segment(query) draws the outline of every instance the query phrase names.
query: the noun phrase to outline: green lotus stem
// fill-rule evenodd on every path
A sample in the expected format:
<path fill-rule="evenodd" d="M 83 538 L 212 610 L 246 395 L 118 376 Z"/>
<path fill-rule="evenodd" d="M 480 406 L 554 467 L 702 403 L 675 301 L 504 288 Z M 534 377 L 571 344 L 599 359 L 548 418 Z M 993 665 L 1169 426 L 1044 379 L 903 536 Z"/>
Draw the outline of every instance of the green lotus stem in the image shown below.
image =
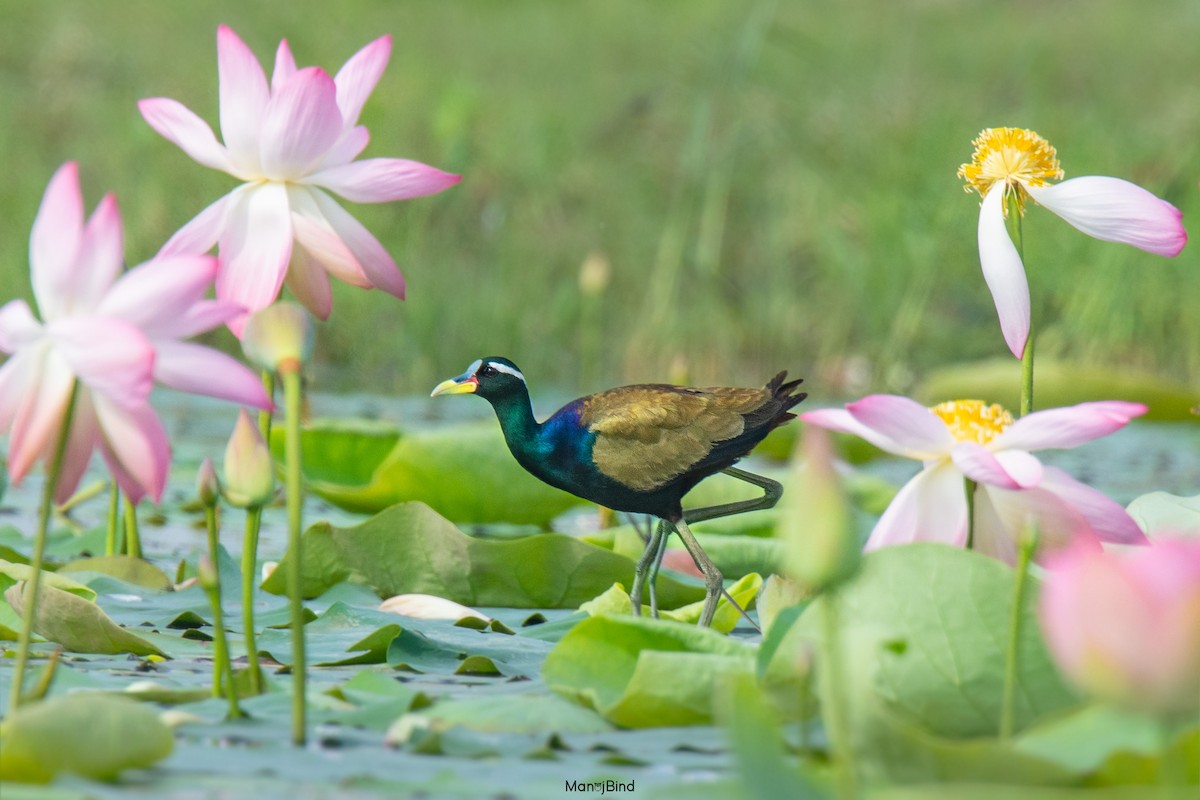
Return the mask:
<path fill-rule="evenodd" d="M 1032 300 L 1029 308 L 1031 315 L 1029 333 L 1022 356 L 1020 406 L 1020 415 L 1023 416 L 1033 411 L 1034 349 L 1035 331 L 1032 318 Z M 1025 262 L 1023 242 L 1022 213 L 1017 201 L 1018 196 L 1015 192 L 1008 195 L 1007 202 L 1007 220 L 1009 232 L 1023 266 Z"/>
<path fill-rule="evenodd" d="M 68 444 L 70 428 L 76 407 L 79 388 L 78 381 L 74 381 L 63 417 L 58 440 L 51 460 L 48 467 L 42 495 L 30 564 L 31 573 L 24 589 L 22 623 L 11 682 L 7 714 L 11 715 L 20 705 L 24 678 L 34 626 L 46 542 L 54 495 L 62 470 Z"/>
<path fill-rule="evenodd" d="M 301 379 L 299 363 L 281 364 L 280 373 L 284 387 L 286 416 L 285 457 L 285 468 L 287 492 L 288 552 L 291 556 L 287 577 L 292 635 L 293 708 L 292 727 L 292 742 L 298 746 L 306 743 L 306 703 L 305 686 L 306 670 L 301 572 L 302 565 L 301 536 L 303 495 L 302 488 L 300 422 L 301 404 Z"/>
<path fill-rule="evenodd" d="M 967 521 L 967 532 L 966 549 L 974 549 L 975 522 L 975 498 L 977 482 L 969 478 L 964 477 L 964 482 L 968 520 Z"/>
<path fill-rule="evenodd" d="M 229 717 L 236 718 L 243 716 L 239 706 L 225 626 L 221 597 L 219 558 L 219 531 L 217 519 L 217 509 L 215 505 L 206 506 L 205 510 L 209 555 L 213 570 L 212 581 L 202 581 L 212 609 L 214 633 L 214 654 L 213 697 L 221 697 L 223 683 L 225 687 L 225 693 L 229 703 Z"/>
<path fill-rule="evenodd" d="M 126 551 L 129 556 L 141 559 L 143 555 L 136 512 L 136 505 L 126 496 L 125 501 L 125 517 Z"/>
<path fill-rule="evenodd" d="M 1018 547 L 1017 562 L 1014 582 L 1013 599 L 1010 616 L 1008 643 L 1005 658 L 1004 678 L 999 731 L 999 735 L 1002 740 L 1009 740 L 1014 732 L 1015 720 L 1015 702 L 1020 639 L 1022 626 L 1024 598 L 1030 563 L 1037 544 L 1036 532 L 1021 537 Z"/>
<path fill-rule="evenodd" d="M 258 416 L 258 423 L 261 434 L 269 449 L 272 423 L 272 412 L 268 410 L 260 410 Z M 267 396 L 272 402 L 274 398 L 275 382 L 274 374 L 268 370 L 263 370 L 261 377 L 262 383 Z"/>
<path fill-rule="evenodd" d="M 839 800 L 854 800 L 858 797 L 857 774 L 850 737 L 848 708 L 844 684 L 839 622 L 839 599 L 836 588 L 825 592 L 821 604 L 822 641 L 821 646 L 821 680 L 825 682 L 825 699 L 827 703 L 826 723 L 834 764 L 836 796 Z"/>
<path fill-rule="evenodd" d="M 114 479 L 111 485 L 110 498 L 107 519 L 107 527 L 105 543 L 105 555 L 110 556 L 118 553 L 118 531 L 120 500 L 120 488 Z"/>
<path fill-rule="evenodd" d="M 247 508 L 242 556 L 242 596 L 244 639 L 248 662 L 248 669 L 252 694 L 256 695 L 261 693 L 261 674 L 255 636 L 254 605 L 254 590 L 257 583 L 257 548 L 262 512 L 262 507 Z"/>

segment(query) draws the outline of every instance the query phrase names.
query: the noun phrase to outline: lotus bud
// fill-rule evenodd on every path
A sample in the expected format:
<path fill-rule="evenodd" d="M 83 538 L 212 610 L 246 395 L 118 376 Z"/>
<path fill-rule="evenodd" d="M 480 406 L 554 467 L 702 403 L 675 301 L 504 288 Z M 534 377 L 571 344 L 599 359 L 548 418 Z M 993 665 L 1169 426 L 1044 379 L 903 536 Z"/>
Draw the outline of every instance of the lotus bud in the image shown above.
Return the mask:
<path fill-rule="evenodd" d="M 207 508 L 212 508 L 216 506 L 220 497 L 221 487 L 213 463 L 209 457 L 205 457 L 200 466 L 197 477 L 197 491 L 200 502 Z"/>
<path fill-rule="evenodd" d="M 225 477 L 223 489 L 224 496 L 232 505 L 240 507 L 262 507 L 272 498 L 274 491 L 274 469 L 271 455 L 257 427 L 243 408 L 240 413 L 225 452 L 224 469 Z"/>
<path fill-rule="evenodd" d="M 857 569 L 860 559 L 860 544 L 854 530 L 849 507 L 834 462 L 832 442 L 829 434 L 821 428 L 807 426 L 801 444 L 793 457 L 791 494 L 785 496 L 780 531 L 787 544 L 787 572 L 802 588 L 817 591 L 831 587 L 850 577 Z"/>
<path fill-rule="evenodd" d="M 206 592 L 210 592 L 219 587 L 219 577 L 217 569 L 214 563 L 208 554 L 200 555 L 198 566 L 197 578 L 200 585 Z"/>
<path fill-rule="evenodd" d="M 1147 547 L 1120 552 L 1105 551 L 1082 541 L 1049 557 L 1046 562 L 1049 572 L 1040 596 L 1040 619 L 1048 648 L 1065 676 L 1080 688 L 1101 699 L 1165 716 L 1195 714 L 1200 708 L 1200 539 L 1162 539 Z"/>
<path fill-rule="evenodd" d="M 243 330 L 242 347 L 247 357 L 264 369 L 275 372 L 299 371 L 300 366 L 310 358 L 314 344 L 313 327 L 308 313 L 299 305 L 286 301 L 276 303 L 251 316 Z"/>

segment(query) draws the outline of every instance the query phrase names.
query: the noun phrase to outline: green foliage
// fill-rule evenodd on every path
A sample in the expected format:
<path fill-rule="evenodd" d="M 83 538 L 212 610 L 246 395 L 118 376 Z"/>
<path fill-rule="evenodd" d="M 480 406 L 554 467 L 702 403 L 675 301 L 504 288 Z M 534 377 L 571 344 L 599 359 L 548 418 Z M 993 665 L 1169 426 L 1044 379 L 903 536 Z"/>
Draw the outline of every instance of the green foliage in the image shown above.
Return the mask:
<path fill-rule="evenodd" d="M 1152 539 L 1162 535 L 1200 535 L 1200 495 L 1189 497 L 1176 496 L 1166 492 L 1157 491 L 1145 494 L 1134 499 L 1127 508 L 1129 514 L 1147 534 Z"/>
<path fill-rule="evenodd" d="M 153 655 L 166 657 L 166 653 L 145 639 L 116 624 L 99 606 L 77 595 L 50 585 L 40 586 L 36 617 L 33 622 L 34 632 L 72 652 L 105 654 L 126 653 L 142 656 Z M 3 597 L 19 616 L 23 607 L 22 584 L 17 584 L 6 590 Z"/>

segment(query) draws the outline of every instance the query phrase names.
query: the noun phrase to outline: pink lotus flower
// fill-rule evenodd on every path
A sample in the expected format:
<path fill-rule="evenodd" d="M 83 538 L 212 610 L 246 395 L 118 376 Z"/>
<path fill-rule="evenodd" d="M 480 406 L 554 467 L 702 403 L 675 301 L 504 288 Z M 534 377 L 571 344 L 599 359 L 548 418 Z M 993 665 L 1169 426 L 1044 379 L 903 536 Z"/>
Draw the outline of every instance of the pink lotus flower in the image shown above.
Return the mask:
<path fill-rule="evenodd" d="M 1164 539 L 1136 551 L 1114 553 L 1080 543 L 1049 558 L 1049 573 L 1040 595 L 1040 619 L 1049 650 L 1065 675 L 1081 689 L 1103 699 L 1161 714 L 1194 713 L 1200 709 L 1200 539 Z"/>
<path fill-rule="evenodd" d="M 1180 252 L 1188 239 L 1178 209 L 1134 184 L 1116 178 L 1091 176 L 1075 178 L 1053 186 L 1046 181 L 1063 177 L 1054 147 L 1034 132 L 1014 127 L 983 130 L 973 142 L 975 149 L 971 163 L 962 165 L 957 174 L 966 181 L 966 191 L 976 190 L 983 197 L 978 228 L 978 239 L 982 271 L 996 306 L 1005 340 L 1016 358 L 1023 355 L 1030 328 L 1030 305 L 1028 284 L 1021 258 L 1006 229 L 1007 200 L 1014 197 L 1019 213 L 1023 215 L 1027 196 L 1090 236 L 1102 240 L 1126 243 L 1151 253 L 1172 257 Z"/>
<path fill-rule="evenodd" d="M 224 171 L 246 182 L 202 211 L 169 240 L 159 255 L 206 252 L 218 243 L 221 265 L 217 280 L 217 297 L 239 303 L 250 313 L 266 308 L 279 294 L 283 282 L 320 319 L 328 318 L 332 303 L 328 274 L 362 288 L 376 287 L 403 299 L 405 288 L 404 277 L 379 241 L 322 189 L 356 202 L 385 202 L 434 194 L 458 182 L 461 178 L 411 160 L 381 158 L 353 161 L 369 143 L 368 130 L 357 123 L 360 112 L 390 59 L 391 38 L 386 35 L 363 48 L 332 78 L 320 67 L 298 69 L 285 39 L 280 43 L 270 84 L 252 52 L 230 28 L 220 25 L 217 35 L 220 115 L 224 145 L 218 143 L 209 125 L 177 101 L 165 98 L 143 99 L 138 105 L 148 124 L 201 164 Z M 245 318 L 239 316 L 230 326 L 239 336 Z"/>
<path fill-rule="evenodd" d="M 193 255 L 157 258 L 123 274 L 123 229 L 115 197 L 106 194 L 85 225 L 77 164 L 67 163 L 52 177 L 33 226 L 30 249 L 34 294 L 43 319 L 40 323 L 24 300 L 12 300 L 0 309 L 0 351 L 12 355 L 0 369 L 0 432 L 11 432 L 7 470 L 14 483 L 20 481 L 38 459 L 49 456 L 58 438 L 74 380 L 80 383 L 67 453 L 55 496 L 61 501 L 73 492 L 97 444 L 120 486 L 134 502 L 147 494 L 158 500 L 164 488 L 170 452 L 163 426 L 147 400 L 153 381 L 187 392 L 208 395 L 262 408 L 271 407 L 258 377 L 234 359 L 211 349 L 179 340 L 210 329 L 244 312 L 237 304 L 201 299 L 216 274 L 215 258 Z"/>
<path fill-rule="evenodd" d="M 1016 421 L 1002 407 L 973 400 L 950 402 L 929 409 L 906 397 L 874 394 L 839 409 L 823 409 L 800 414 L 802 420 L 822 427 L 857 435 L 887 452 L 924 462 L 925 468 L 900 490 L 875 527 L 865 549 L 923 540 L 966 546 L 968 531 L 964 477 L 976 481 L 973 547 L 1009 563 L 1015 562 L 1017 538 L 1028 525 L 1035 524 L 1044 544 L 1060 545 L 1079 534 L 1089 534 L 1101 540 L 1129 544 L 1144 543 L 1144 534 L 1119 504 L 1056 468 L 1043 465 L 1029 450 L 1071 448 L 1115 431 L 1147 410 L 1144 405 L 1117 401 L 1095 402 L 1032 413 Z"/>

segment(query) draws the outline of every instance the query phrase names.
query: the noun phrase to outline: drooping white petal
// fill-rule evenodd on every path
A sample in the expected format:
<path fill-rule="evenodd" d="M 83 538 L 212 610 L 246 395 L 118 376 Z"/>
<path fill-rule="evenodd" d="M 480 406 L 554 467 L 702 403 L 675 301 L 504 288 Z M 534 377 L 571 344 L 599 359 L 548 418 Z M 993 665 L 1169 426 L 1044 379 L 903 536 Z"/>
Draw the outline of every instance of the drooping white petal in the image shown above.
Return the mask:
<path fill-rule="evenodd" d="M 0 308 L 0 352 L 11 353 L 29 345 L 42 335 L 42 325 L 37 321 L 25 300 L 17 299 L 9 302 Z"/>
<path fill-rule="evenodd" d="M 1081 534 L 1087 534 L 1089 527 L 1085 518 L 1078 510 L 1055 494 L 1040 486 L 1036 488 L 1011 490 L 980 484 L 976 497 L 976 506 L 986 508 L 989 503 L 998 521 L 993 533 L 986 527 L 981 531 L 976 529 L 976 544 L 978 548 L 1010 563 L 1014 562 L 1018 537 L 1036 531 L 1042 553 L 1061 546 Z M 1043 486 L 1048 475 L 1053 468 L 1044 467 Z"/>
<path fill-rule="evenodd" d="M 1101 541 L 1125 544 L 1144 544 L 1149 543 L 1143 532 L 1120 504 L 1098 491 L 1081 483 L 1062 470 L 1054 467 L 1046 467 L 1044 476 L 1039 488 L 1056 496 L 1085 519 L 1093 535 Z"/>
<path fill-rule="evenodd" d="M 880 547 L 919 541 L 933 541 L 958 546 L 965 545 L 967 526 L 967 509 L 963 478 L 960 472 L 950 463 L 939 463 L 926 468 L 906 484 L 892 501 L 870 535 L 865 550 L 872 550 Z"/>
<path fill-rule="evenodd" d="M 1017 543 L 1016 538 L 1019 532 L 1012 530 L 999 513 L 992 499 L 999 491 L 994 491 L 985 486 L 976 488 L 973 506 L 974 518 L 971 547 L 976 551 L 1011 565 L 1015 564 L 1017 552 Z"/>
<path fill-rule="evenodd" d="M 138 107 L 145 121 L 158 133 L 181 149 L 196 162 L 213 169 L 243 177 L 235 167 L 225 146 L 220 144 L 208 123 L 182 104 L 170 98 L 149 98 L 138 101 Z"/>
<path fill-rule="evenodd" d="M 39 346 L 38 356 L 21 368 L 29 371 L 21 375 L 26 385 L 13 419 L 7 459 L 9 475 L 14 483 L 19 483 L 37 460 L 47 454 L 56 441 L 62 426 L 74 376 L 63 357 L 53 347 Z"/>
<path fill-rule="evenodd" d="M 154 259 L 127 271 L 114 286 L 97 309 L 97 313 L 120 318 L 138 326 L 151 338 L 165 335 L 175 328 L 177 320 L 201 298 L 216 276 L 218 265 L 217 259 L 203 255 L 188 255 Z"/>
<path fill-rule="evenodd" d="M 216 350 L 197 344 L 167 340 L 155 341 L 157 355 L 153 376 L 161 384 L 184 392 L 233 401 L 238 404 L 263 409 L 273 407 L 263 388 L 261 378 L 235 359 Z"/>
<path fill-rule="evenodd" d="M 271 97 L 262 119 L 261 154 L 263 174 L 273 179 L 284 180 L 300 178 L 331 148 L 341 135 L 342 121 L 336 100 L 336 88 L 331 78 L 321 69 L 312 67 L 298 71 Z"/>
<path fill-rule="evenodd" d="M 317 204 L 314 190 L 301 186 L 290 186 L 288 193 L 296 239 L 307 253 L 334 276 L 346 282 L 361 288 L 371 288 L 372 284 L 357 259 L 326 218 Z"/>
<path fill-rule="evenodd" d="M 415 161 L 404 159 L 377 158 L 363 160 L 331 167 L 310 175 L 306 182 L 324 187 L 354 202 L 384 202 L 408 199 L 434 194 L 460 182 L 461 177 Z"/>
<path fill-rule="evenodd" d="M 327 319 L 332 309 L 332 294 L 328 274 L 322 265 L 303 246 L 293 247 L 292 259 L 285 283 L 299 302 L 307 308 L 313 315 L 322 320 Z"/>
<path fill-rule="evenodd" d="M 92 396 L 101 434 L 101 450 L 109 467 L 120 486 L 132 502 L 137 503 L 147 494 L 157 502 L 161 499 L 169 467 L 170 446 L 161 422 L 151 406 L 147 403 L 132 407 L 121 406 L 99 396 Z"/>
<path fill-rule="evenodd" d="M 1068 180 L 1058 184 L 1039 187 L 1026 187 L 1034 200 L 1089 236 L 1106 241 L 1121 242 L 1155 254 L 1172 257 L 1181 251 L 1187 240 L 1187 235 L 1181 221 L 1182 213 L 1172 205 L 1135 184 L 1117 178 L 1098 176 L 1086 176 Z"/>
<path fill-rule="evenodd" d="M 944 422 L 924 406 L 906 397 L 895 395 L 871 395 L 847 405 L 846 410 L 859 422 L 894 444 L 893 448 L 885 448 L 910 458 L 924 460 L 935 459 L 948 455 L 954 444 L 954 439 Z"/>
<path fill-rule="evenodd" d="M 1010 489 L 1027 488 L 1037 485 L 1042 475 L 1041 464 L 1036 458 L 1022 451 L 1012 450 L 996 453 L 975 442 L 964 441 L 956 444 L 951 451 L 952 460 L 965 476 L 979 483 Z"/>
<path fill-rule="evenodd" d="M 238 187 L 208 206 L 195 217 L 178 230 L 158 252 L 157 257 L 162 258 L 171 256 L 209 253 L 218 242 L 226 226 L 228 212 L 238 204 L 241 195 L 253 190 L 253 185 L 246 184 Z"/>
<path fill-rule="evenodd" d="M 52 176 L 45 192 L 31 231 L 30 248 L 31 275 L 34 294 L 43 320 L 50 321 L 59 317 L 73 304 L 75 279 L 74 270 L 83 228 L 83 205 L 76 162 L 66 162 Z"/>
<path fill-rule="evenodd" d="M 13 422 L 22 403 L 33 389 L 34 382 L 40 374 L 40 362 L 49 346 L 48 342 L 41 345 L 33 345 L 17 353 L 0 365 L 0 435 L 8 431 Z"/>
<path fill-rule="evenodd" d="M 281 184 L 265 183 L 249 190 L 239 197 L 236 206 L 230 208 L 220 244 L 221 263 L 216 282 L 217 298 L 242 305 L 249 314 L 267 307 L 278 295 L 290 260 L 293 236 L 286 190 Z M 230 327 L 237 333 L 242 329 L 241 319 L 230 322 Z"/>
<path fill-rule="evenodd" d="M 256 57 L 240 38 L 228 26 L 222 25 L 217 28 L 220 124 L 224 142 L 233 165 L 244 174 L 260 173 L 259 145 L 262 116 L 270 96 L 266 77 Z"/>
<path fill-rule="evenodd" d="M 335 77 L 337 89 L 337 99 L 346 129 L 356 125 L 363 106 L 377 84 L 390 59 L 392 40 L 391 35 L 385 35 L 366 45 L 346 62 Z"/>
<path fill-rule="evenodd" d="M 403 300 L 405 292 L 405 281 L 394 260 L 378 240 L 357 220 L 325 193 L 314 188 L 312 192 L 322 213 L 338 235 L 350 249 L 373 286 Z"/>
<path fill-rule="evenodd" d="M 1028 285 L 1023 265 L 1015 246 L 1008 235 L 1003 216 L 1003 183 L 997 183 L 988 191 L 981 206 L 978 230 L 978 241 L 982 271 L 997 310 L 1004 338 L 1012 353 L 1019 359 L 1023 354 L 1030 327 L 1030 305 Z"/>
<path fill-rule="evenodd" d="M 1143 404 L 1118 401 L 1100 401 L 1084 403 L 1069 407 L 1048 409 L 1031 413 L 1019 419 L 992 441 L 992 449 L 1007 449 L 1030 450 L 1072 448 L 1109 434 L 1123 427 L 1132 419 L 1145 413 L 1148 408 Z"/>

